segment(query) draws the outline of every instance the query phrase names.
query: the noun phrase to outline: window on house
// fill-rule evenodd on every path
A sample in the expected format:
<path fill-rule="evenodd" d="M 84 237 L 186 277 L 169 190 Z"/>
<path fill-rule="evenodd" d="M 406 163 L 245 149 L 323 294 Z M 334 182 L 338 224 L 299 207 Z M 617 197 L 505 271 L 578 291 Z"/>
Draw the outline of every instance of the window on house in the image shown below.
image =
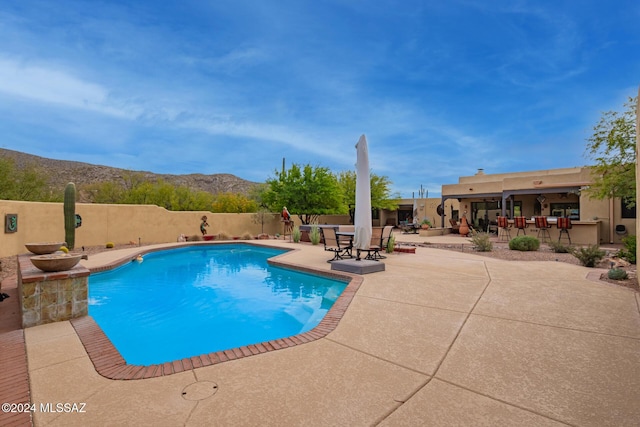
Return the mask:
<path fill-rule="evenodd" d="M 573 220 L 580 220 L 580 207 L 579 203 L 550 203 L 551 212 L 551 216 L 560 217 L 567 217 Z"/>
<path fill-rule="evenodd" d="M 514 217 L 522 216 L 522 201 L 515 201 L 513 207 Z M 511 200 L 507 200 L 506 203 L 506 213 L 507 217 L 510 217 L 511 207 Z"/>
<path fill-rule="evenodd" d="M 627 207 L 628 199 L 622 197 L 621 202 L 621 217 L 624 218 L 628 218 L 632 219 L 636 218 L 636 206 L 630 207 L 632 208 Z"/>

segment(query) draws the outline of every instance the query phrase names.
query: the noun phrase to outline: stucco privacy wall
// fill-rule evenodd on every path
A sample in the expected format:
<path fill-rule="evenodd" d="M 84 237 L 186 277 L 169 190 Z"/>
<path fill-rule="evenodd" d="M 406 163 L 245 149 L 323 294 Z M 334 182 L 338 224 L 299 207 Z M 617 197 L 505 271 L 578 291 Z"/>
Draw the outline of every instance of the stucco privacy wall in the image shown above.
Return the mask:
<path fill-rule="evenodd" d="M 200 219 L 205 214 L 208 218 L 207 234 L 213 235 L 223 232 L 230 236 L 240 236 L 248 231 L 254 236 L 262 232 L 262 225 L 253 221 L 254 214 L 215 214 L 207 211 L 189 212 L 175 212 L 153 205 L 129 205 L 83 204 L 77 203 L 75 212 L 82 217 L 82 226 L 76 229 L 75 247 L 104 245 L 107 241 L 117 244 L 126 244 L 131 242 L 144 244 L 174 242 L 180 234 L 191 235 L 199 235 Z M 51 203 L 8 201 L 0 200 L 0 211 L 3 222 L 6 214 L 18 214 L 17 233 L 6 233 L 3 227 L 0 239 L 0 257 L 10 256 L 27 252 L 23 244 L 31 242 L 65 241 L 63 203 Z M 280 220 L 280 214 L 267 214 L 264 225 L 264 233 L 272 235 L 283 232 L 283 226 Z M 320 218 L 319 222 L 340 224 L 348 222 L 348 216 L 329 216 Z M 294 222 L 299 225 L 299 219 L 294 216 Z"/>

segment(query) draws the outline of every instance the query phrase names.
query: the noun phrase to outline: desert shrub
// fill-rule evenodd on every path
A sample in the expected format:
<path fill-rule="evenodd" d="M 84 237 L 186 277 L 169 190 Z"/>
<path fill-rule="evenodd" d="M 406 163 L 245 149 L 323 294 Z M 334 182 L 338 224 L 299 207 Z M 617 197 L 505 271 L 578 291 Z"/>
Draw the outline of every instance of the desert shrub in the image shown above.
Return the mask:
<path fill-rule="evenodd" d="M 318 245 L 320 241 L 321 237 L 319 227 L 316 225 L 312 225 L 309 234 L 309 238 L 312 245 Z"/>
<path fill-rule="evenodd" d="M 292 240 L 296 243 L 300 242 L 301 236 L 301 232 L 298 226 L 294 226 L 294 227 L 292 230 Z"/>
<path fill-rule="evenodd" d="M 388 240 L 385 249 L 386 253 L 391 253 L 394 251 L 395 245 L 395 237 L 392 235 L 391 235 Z"/>
<path fill-rule="evenodd" d="M 230 240 L 230 236 L 224 232 L 219 232 L 216 236 L 216 240 Z"/>
<path fill-rule="evenodd" d="M 571 254 L 577 258 L 583 266 L 588 267 L 593 267 L 606 255 L 605 251 L 600 249 L 598 245 L 593 244 L 586 247 L 582 247 L 578 249 L 572 249 Z"/>
<path fill-rule="evenodd" d="M 571 251 L 571 247 L 566 245 L 561 242 L 555 241 L 550 241 L 549 243 L 549 247 L 551 248 L 553 252 L 558 253 L 570 253 Z"/>
<path fill-rule="evenodd" d="M 244 232 L 240 238 L 242 240 L 253 240 L 254 238 L 252 234 L 248 232 Z"/>
<path fill-rule="evenodd" d="M 115 246 L 113 242 L 107 242 L 105 246 L 107 247 L 105 248 L 111 249 L 109 248 L 114 248 L 114 246 Z"/>
<path fill-rule="evenodd" d="M 490 242 L 490 237 L 488 233 L 480 232 L 476 232 L 478 233 L 474 233 L 471 240 L 473 249 L 480 252 L 490 252 L 493 248 L 491 240 Z"/>
<path fill-rule="evenodd" d="M 627 272 L 623 269 L 619 268 L 613 268 L 608 271 L 608 278 L 614 280 L 624 280 L 628 278 Z"/>
<path fill-rule="evenodd" d="M 624 246 L 618 253 L 617 255 L 632 264 L 636 264 L 636 253 L 637 255 L 636 248 L 637 247 L 636 240 L 636 235 L 630 235 L 623 238 L 622 242 Z"/>
<path fill-rule="evenodd" d="M 540 243 L 538 239 L 534 237 L 530 236 L 518 236 L 509 241 L 509 249 L 513 250 L 524 251 L 536 251 L 539 249 Z"/>

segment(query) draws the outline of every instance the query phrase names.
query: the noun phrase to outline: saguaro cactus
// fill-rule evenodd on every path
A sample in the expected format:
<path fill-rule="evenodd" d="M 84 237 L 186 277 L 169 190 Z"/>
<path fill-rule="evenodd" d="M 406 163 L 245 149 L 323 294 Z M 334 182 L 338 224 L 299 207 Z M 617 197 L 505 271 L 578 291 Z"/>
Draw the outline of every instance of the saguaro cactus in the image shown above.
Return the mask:
<path fill-rule="evenodd" d="M 74 183 L 68 183 L 65 188 L 64 201 L 64 213 L 65 235 L 66 242 L 69 249 L 73 249 L 75 244 L 75 232 L 76 224 L 75 209 L 76 189 Z"/>

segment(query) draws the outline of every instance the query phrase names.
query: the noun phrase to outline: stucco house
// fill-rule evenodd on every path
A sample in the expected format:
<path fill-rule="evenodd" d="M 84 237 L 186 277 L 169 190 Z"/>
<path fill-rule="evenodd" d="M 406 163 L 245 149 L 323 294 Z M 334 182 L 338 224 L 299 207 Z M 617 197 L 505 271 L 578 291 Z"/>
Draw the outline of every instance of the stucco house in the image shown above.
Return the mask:
<path fill-rule="evenodd" d="M 497 231 L 497 216 L 504 216 L 511 218 L 523 216 L 528 219 L 528 234 L 536 235 L 537 231 L 533 222 L 533 216 L 546 216 L 553 225 L 556 218 L 570 218 L 572 223 L 571 238 L 573 243 L 584 244 L 620 243 L 623 237 L 629 234 L 634 234 L 636 229 L 636 210 L 627 208 L 625 202 L 619 198 L 601 200 L 591 199 L 587 190 L 594 181 L 590 167 L 577 167 L 537 171 L 494 174 L 485 174 L 481 168 L 474 175 L 460 177 L 457 184 L 442 185 L 441 203 L 443 207 L 448 200 L 454 199 L 459 202 L 460 216 L 465 215 L 468 221 L 480 230 Z M 559 231 L 552 226 L 551 233 L 552 240 L 559 238 Z M 442 216 L 440 226 L 447 227 L 446 219 Z"/>

